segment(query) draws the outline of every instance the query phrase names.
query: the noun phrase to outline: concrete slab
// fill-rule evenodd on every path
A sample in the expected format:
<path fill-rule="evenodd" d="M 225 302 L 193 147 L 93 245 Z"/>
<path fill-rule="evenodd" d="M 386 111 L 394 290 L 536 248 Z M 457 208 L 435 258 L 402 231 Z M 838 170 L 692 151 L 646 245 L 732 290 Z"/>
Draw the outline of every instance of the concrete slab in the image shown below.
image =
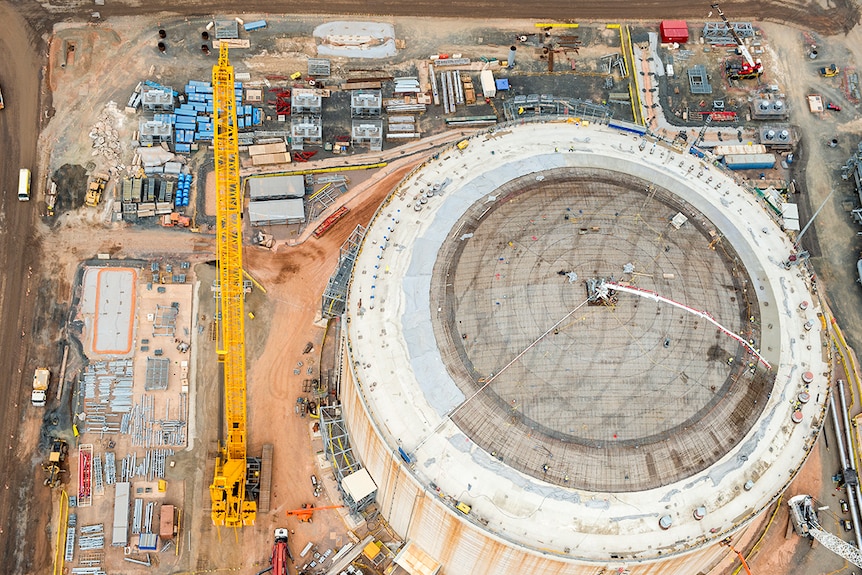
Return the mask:
<path fill-rule="evenodd" d="M 85 330 L 88 334 L 85 344 L 92 355 L 127 356 L 131 353 L 134 333 L 134 318 L 136 294 L 136 270 L 129 268 L 91 268 L 85 271 L 83 282 L 84 291 L 82 299 L 81 316 L 85 323 Z"/>

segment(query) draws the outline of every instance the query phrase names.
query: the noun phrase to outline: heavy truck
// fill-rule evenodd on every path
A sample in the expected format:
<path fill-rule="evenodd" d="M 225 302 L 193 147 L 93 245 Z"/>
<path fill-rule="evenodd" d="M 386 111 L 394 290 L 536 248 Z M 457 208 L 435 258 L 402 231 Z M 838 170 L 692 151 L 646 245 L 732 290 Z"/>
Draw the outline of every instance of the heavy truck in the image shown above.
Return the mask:
<path fill-rule="evenodd" d="M 42 407 L 46 406 L 48 388 L 50 376 L 50 371 L 46 368 L 37 368 L 34 373 L 31 396 L 31 402 L 33 406 Z"/>

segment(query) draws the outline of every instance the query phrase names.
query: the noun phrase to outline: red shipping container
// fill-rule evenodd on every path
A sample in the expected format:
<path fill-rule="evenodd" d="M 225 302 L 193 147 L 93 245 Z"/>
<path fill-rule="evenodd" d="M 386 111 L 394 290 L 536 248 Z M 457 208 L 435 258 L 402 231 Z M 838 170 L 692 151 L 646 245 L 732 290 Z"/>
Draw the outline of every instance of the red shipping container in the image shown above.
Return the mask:
<path fill-rule="evenodd" d="M 661 40 L 662 43 L 676 43 L 683 44 L 689 41 L 689 33 L 686 21 L 678 20 L 666 20 L 661 22 L 660 26 Z"/>

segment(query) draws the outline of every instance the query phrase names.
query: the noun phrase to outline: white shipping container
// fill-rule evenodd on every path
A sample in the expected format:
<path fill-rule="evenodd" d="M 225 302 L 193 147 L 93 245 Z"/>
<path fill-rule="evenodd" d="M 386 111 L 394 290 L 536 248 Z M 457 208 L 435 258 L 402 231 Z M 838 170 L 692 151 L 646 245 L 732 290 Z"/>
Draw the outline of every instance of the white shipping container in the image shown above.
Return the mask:
<path fill-rule="evenodd" d="M 493 98 L 496 94 L 496 85 L 492 70 L 482 70 L 480 74 L 480 79 L 483 93 L 485 98 Z"/>

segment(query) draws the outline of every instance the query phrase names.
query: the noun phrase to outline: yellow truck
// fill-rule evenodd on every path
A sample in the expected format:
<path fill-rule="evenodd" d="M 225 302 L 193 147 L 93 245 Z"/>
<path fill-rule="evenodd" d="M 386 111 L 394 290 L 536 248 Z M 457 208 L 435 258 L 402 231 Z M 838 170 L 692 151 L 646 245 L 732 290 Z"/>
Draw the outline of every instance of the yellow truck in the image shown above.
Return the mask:
<path fill-rule="evenodd" d="M 31 402 L 33 406 L 42 407 L 46 406 L 47 394 L 47 390 L 49 385 L 50 371 L 46 368 L 37 368 L 34 373 L 31 397 Z"/>

